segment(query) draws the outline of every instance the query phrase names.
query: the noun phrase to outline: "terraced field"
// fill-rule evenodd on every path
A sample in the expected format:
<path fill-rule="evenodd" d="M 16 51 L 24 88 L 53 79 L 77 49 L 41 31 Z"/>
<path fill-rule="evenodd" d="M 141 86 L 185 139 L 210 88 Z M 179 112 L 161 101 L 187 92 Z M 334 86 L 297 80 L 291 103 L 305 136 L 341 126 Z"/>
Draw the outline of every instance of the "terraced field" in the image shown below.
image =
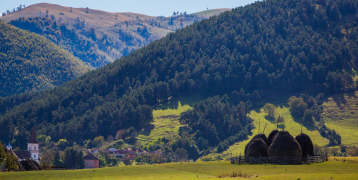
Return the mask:
<path fill-rule="evenodd" d="M 322 114 L 328 128 L 333 129 L 342 137 L 342 144 L 350 146 L 358 146 L 358 91 L 352 92 L 347 93 L 337 94 L 328 98 L 323 104 L 324 109 Z"/>

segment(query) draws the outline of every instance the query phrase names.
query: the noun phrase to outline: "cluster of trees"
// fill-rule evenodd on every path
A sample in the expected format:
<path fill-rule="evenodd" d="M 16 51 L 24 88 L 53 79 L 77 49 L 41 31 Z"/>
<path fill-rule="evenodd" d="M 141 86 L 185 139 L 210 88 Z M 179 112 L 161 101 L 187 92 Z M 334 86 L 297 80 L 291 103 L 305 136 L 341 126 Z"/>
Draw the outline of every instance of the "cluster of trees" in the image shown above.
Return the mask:
<path fill-rule="evenodd" d="M 12 9 L 14 10 L 6 10 L 6 12 L 2 13 L 2 17 L 3 17 L 12 13 L 16 12 L 17 11 L 21 11 L 24 7 L 25 9 L 25 5 L 21 5 L 21 3 L 18 7 L 14 8 Z"/>
<path fill-rule="evenodd" d="M 327 138 L 329 141 L 329 145 L 335 146 L 336 145 L 340 145 L 341 143 L 341 137 L 338 133 L 337 134 L 335 130 L 332 130 L 328 128 L 324 125 L 319 128 L 319 133 L 320 131 L 321 136 Z"/>
<path fill-rule="evenodd" d="M 84 168 L 84 154 L 81 147 L 77 145 L 73 145 L 75 146 L 70 146 L 65 148 L 64 150 L 60 150 L 57 148 L 49 148 L 51 149 L 42 148 L 41 153 L 41 164 L 44 169 L 46 169 L 52 166 L 65 166 L 69 169 L 80 169 Z"/>
<path fill-rule="evenodd" d="M 190 128 L 189 132 L 194 138 L 196 145 L 200 151 L 217 146 L 217 151 L 222 152 L 235 142 L 242 140 L 250 133 L 253 125 L 251 124 L 252 120 L 246 115 L 251 109 L 251 105 L 250 101 L 245 103 L 241 101 L 238 105 L 230 105 L 228 96 L 224 95 L 223 97 L 216 96 L 212 98 L 209 98 L 194 105 L 193 109 L 182 113 L 180 119 L 181 123 L 189 126 Z"/>
<path fill-rule="evenodd" d="M 288 93 L 297 92 L 309 87 L 314 87 L 318 90 L 324 90 L 328 72 L 336 72 L 346 66 L 355 66 L 357 57 L 357 29 L 352 27 L 357 26 L 358 2 L 353 0 L 320 1 L 318 6 L 315 1 L 297 0 L 272 0 L 270 1 L 261 1 L 245 7 L 241 7 L 181 29 L 134 52 L 123 58 L 54 89 L 34 95 L 30 100 L 10 108 L 0 116 L 0 138 L 5 141 L 15 136 L 17 129 L 29 129 L 37 123 L 41 134 L 49 135 L 56 140 L 63 137 L 72 142 L 79 142 L 99 136 L 115 135 L 118 130 L 133 127 L 138 131 L 152 121 L 152 107 L 169 100 L 185 96 L 192 96 L 198 93 L 208 96 L 221 95 L 242 89 L 248 94 L 255 94 L 255 91 L 260 92 L 260 96 L 265 96 L 269 93 Z M 206 143 L 216 147 L 218 140 L 230 139 L 215 125 L 217 133 L 210 140 L 205 134 L 206 128 L 199 130 L 203 133 L 198 148 L 205 147 Z M 202 128 L 195 125 L 195 120 L 183 118 L 183 122 L 191 123 L 193 129 Z M 202 123 L 211 122 L 210 116 L 202 116 Z M 335 28 L 346 29 L 344 36 L 339 35 Z M 240 122 L 243 132 L 247 123 Z M 194 116 L 197 110 L 186 113 Z M 230 119 L 228 124 L 237 122 Z M 339 19 L 333 14 L 339 14 Z M 330 26 L 325 28 L 325 22 Z M 224 115 L 220 117 L 226 119 Z"/>
<path fill-rule="evenodd" d="M 39 35 L 22 30 L 8 24 L 0 22 L 0 85 L 0 96 L 6 96 L 39 90 L 43 90 L 52 88 L 72 79 L 76 78 L 81 75 L 90 70 L 90 68 L 67 52 Z"/>

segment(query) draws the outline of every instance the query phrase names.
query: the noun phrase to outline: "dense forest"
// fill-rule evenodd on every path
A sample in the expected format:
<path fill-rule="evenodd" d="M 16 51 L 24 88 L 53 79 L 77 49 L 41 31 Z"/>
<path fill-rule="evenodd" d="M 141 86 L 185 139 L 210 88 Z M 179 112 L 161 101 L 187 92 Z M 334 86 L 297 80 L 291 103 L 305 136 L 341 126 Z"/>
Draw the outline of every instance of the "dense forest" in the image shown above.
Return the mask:
<path fill-rule="evenodd" d="M 221 99 L 218 95 L 212 98 L 209 98 L 194 105 L 193 109 L 181 114 L 180 120 L 182 124 L 187 124 L 190 129 L 188 131 L 193 137 L 200 151 L 217 146 L 217 151 L 221 152 L 226 149 L 235 142 L 245 139 L 251 132 L 252 126 L 251 122 L 252 122 L 251 118 L 246 115 L 251 109 L 251 104 L 249 100 L 247 103 L 242 102 L 236 106 L 232 105 L 228 102 L 229 97 L 225 94 Z"/>
<path fill-rule="evenodd" d="M 79 60 L 58 46 L 54 44 L 45 38 L 33 33 L 30 33 L 7 24 L 0 22 L 0 92 L 0 96 L 10 96 L 14 94 L 18 94 L 32 91 L 49 89 L 62 84 L 67 81 L 74 79 L 86 72 L 90 71 L 89 67 Z"/>
<path fill-rule="evenodd" d="M 111 62 L 108 55 L 111 53 L 110 49 L 116 47 L 117 51 L 123 52 L 124 54 L 117 53 L 117 57 L 128 54 L 129 52 L 128 48 L 125 50 L 126 47 L 122 45 L 119 41 L 109 37 L 108 35 L 104 35 L 100 37 L 94 28 L 89 28 L 88 31 L 83 28 L 85 22 L 78 19 L 78 24 L 74 27 L 70 28 L 64 23 L 58 23 L 54 20 L 46 17 L 26 18 L 21 18 L 9 21 L 11 22 L 9 23 L 19 28 L 33 32 L 41 35 L 45 37 L 74 55 L 91 67 L 97 68 L 105 65 Z M 78 32 L 81 30 L 82 34 Z"/>
<path fill-rule="evenodd" d="M 224 149 L 243 134 L 250 133 L 250 126 L 246 114 L 249 102 L 273 92 L 283 94 L 288 94 L 312 88 L 325 93 L 333 93 L 354 88 L 352 78 L 346 73 L 342 75 L 343 69 L 350 70 L 357 65 L 358 45 L 358 2 L 354 0 L 313 1 L 301 0 L 267 0 L 236 9 L 194 24 L 170 34 L 112 63 L 53 89 L 25 97 L 0 98 L 0 136 L 5 143 L 10 139 L 24 139 L 24 133 L 36 124 L 40 134 L 46 134 L 56 141 L 61 138 L 74 142 L 81 143 L 85 140 L 100 136 L 115 135 L 118 130 L 134 127 L 138 131 L 153 120 L 152 107 L 169 100 L 200 93 L 210 97 L 217 95 L 230 94 L 236 104 L 228 105 L 225 101 L 212 99 L 198 105 L 191 111 L 182 114 L 181 121 L 189 124 L 189 133 L 199 130 L 195 143 L 198 148 L 206 143 Z M 230 111 L 236 112 L 236 115 L 216 114 Z M 209 116 L 218 116 L 215 123 Z M 222 124 L 229 126 L 223 130 Z M 214 124 L 216 129 L 210 127 Z"/>

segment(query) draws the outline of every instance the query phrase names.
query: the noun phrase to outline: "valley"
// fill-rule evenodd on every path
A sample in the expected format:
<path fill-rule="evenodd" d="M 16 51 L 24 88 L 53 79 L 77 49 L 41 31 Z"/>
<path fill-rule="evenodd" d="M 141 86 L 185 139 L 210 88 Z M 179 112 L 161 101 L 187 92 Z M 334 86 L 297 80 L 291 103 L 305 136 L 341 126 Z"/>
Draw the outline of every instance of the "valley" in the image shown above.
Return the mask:
<path fill-rule="evenodd" d="M 47 178 L 108 179 L 162 179 L 227 178 L 234 176 L 239 178 L 282 179 L 326 179 L 332 177 L 336 179 L 351 179 L 357 176 L 355 171 L 358 153 L 358 96 L 356 68 L 358 64 L 358 2 L 353 0 L 311 1 L 301 0 L 266 0 L 231 9 L 212 9 L 192 14 L 176 11 L 169 17 L 159 16 L 155 17 L 131 12 L 114 13 L 85 8 L 66 7 L 47 3 L 34 4 L 1 17 L 0 34 L 0 63 L 0 125 L 0 162 L 6 163 L 6 171 L 29 170 L 44 170 L 40 171 L 14 173 L 0 173 L 0 177 L 23 179 L 27 177 L 35 179 Z M 230 165 L 230 157 L 240 156 L 251 157 L 279 158 L 288 158 L 301 165 Z M 41 156 L 41 167 L 25 165 L 31 161 L 16 156 L 23 151 L 32 156 L 34 152 Z M 327 163 L 304 164 L 309 157 L 324 157 L 329 156 Z M 274 130 L 280 131 L 272 136 L 270 142 L 258 134 L 268 135 Z M 56 167 L 72 169 L 63 172 L 45 171 Z M 302 133 L 305 139 L 293 138 Z M 34 142 L 36 147 L 31 149 Z"/>
<path fill-rule="evenodd" d="M 169 17 L 160 16 L 156 17 L 130 12 L 124 12 L 112 13 L 93 9 L 83 8 L 66 7 L 58 5 L 45 3 L 39 3 L 27 7 L 0 18 L 4 22 L 19 21 L 22 23 L 11 23 L 14 25 L 40 34 L 56 43 L 93 68 L 98 68 L 110 63 L 119 58 L 127 55 L 131 52 L 144 46 L 155 40 L 159 39 L 176 30 L 208 18 L 230 10 L 231 9 L 215 9 L 201 12 L 194 14 L 188 14 L 181 12 L 180 14 Z M 45 30 L 39 31 L 35 31 L 26 24 L 22 26 L 28 18 L 44 18 L 42 21 L 49 21 L 47 19 L 57 23 L 58 26 L 62 26 L 69 31 L 74 31 L 77 35 L 67 37 L 60 43 L 61 36 L 55 33 L 50 33 L 53 36 L 48 36 L 49 33 L 44 33 Z M 90 46 L 90 48 L 82 50 L 82 46 Z M 78 41 L 83 41 L 84 38 L 85 42 L 78 46 Z M 35 22 L 36 25 L 45 24 L 42 22 Z M 62 29 L 61 33 L 64 37 L 66 34 Z M 54 26 L 53 32 L 57 30 Z M 68 40 L 73 42 L 68 44 Z"/>

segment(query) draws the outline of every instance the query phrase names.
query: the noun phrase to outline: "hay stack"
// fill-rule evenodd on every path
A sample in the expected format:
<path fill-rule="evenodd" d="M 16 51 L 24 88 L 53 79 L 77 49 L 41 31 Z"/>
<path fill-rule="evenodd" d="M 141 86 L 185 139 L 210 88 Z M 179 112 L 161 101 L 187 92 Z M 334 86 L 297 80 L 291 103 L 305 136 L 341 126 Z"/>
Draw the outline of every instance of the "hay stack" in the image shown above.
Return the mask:
<path fill-rule="evenodd" d="M 255 139 L 252 140 L 252 141 L 248 146 L 245 156 L 248 157 L 268 157 L 268 147 L 266 143 L 265 143 L 263 139 L 257 138 Z"/>
<path fill-rule="evenodd" d="M 279 131 L 278 130 L 274 130 L 269 134 L 268 139 L 268 146 L 270 146 L 275 136 Z"/>
<path fill-rule="evenodd" d="M 286 131 L 279 131 L 275 136 L 269 148 L 269 157 L 302 157 L 302 150 L 300 144 L 294 139 L 292 135 L 288 134 L 290 133 Z"/>
<path fill-rule="evenodd" d="M 264 140 L 262 141 L 265 142 L 267 147 L 268 147 L 268 142 L 267 138 L 265 134 L 258 134 L 256 135 L 255 135 L 245 147 L 245 157 L 246 155 L 246 154 L 248 147 L 253 141 L 253 140 L 258 139 Z"/>
<path fill-rule="evenodd" d="M 314 147 L 312 142 L 309 136 L 305 134 L 302 133 L 300 134 L 295 138 L 297 141 L 301 146 L 302 150 L 302 157 L 313 156 L 314 156 Z"/>

